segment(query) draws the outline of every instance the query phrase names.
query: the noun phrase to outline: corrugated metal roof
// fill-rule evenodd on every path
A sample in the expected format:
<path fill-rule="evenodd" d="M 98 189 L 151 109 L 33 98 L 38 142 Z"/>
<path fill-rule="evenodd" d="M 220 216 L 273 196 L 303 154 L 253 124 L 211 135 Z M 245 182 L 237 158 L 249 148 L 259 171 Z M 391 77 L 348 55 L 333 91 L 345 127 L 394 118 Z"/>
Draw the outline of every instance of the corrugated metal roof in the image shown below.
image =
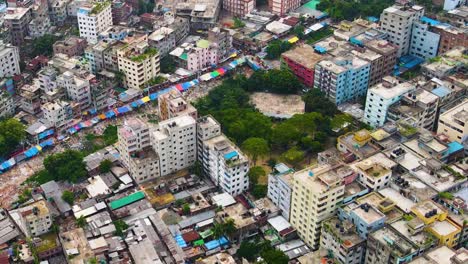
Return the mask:
<path fill-rule="evenodd" d="M 145 196 L 143 192 L 139 191 L 130 195 L 114 201 L 110 203 L 109 207 L 110 205 L 111 210 L 114 210 L 125 206 L 135 202 L 144 198 L 145 198 Z"/>

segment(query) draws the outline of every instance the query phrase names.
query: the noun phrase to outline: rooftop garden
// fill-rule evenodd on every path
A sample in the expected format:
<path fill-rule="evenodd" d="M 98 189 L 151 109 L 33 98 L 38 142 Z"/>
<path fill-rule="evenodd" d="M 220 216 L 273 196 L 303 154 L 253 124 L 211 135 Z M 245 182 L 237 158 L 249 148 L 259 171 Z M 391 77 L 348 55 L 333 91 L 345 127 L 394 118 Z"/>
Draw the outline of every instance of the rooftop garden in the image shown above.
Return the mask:
<path fill-rule="evenodd" d="M 418 129 L 408 124 L 403 123 L 399 123 L 398 126 L 399 131 L 401 135 L 405 137 L 409 137 L 417 133 L 418 131 Z"/>
<path fill-rule="evenodd" d="M 157 55 L 158 51 L 157 49 L 153 47 L 149 47 L 141 54 L 134 56 L 133 56 L 129 59 L 132 60 L 134 62 L 141 62 L 145 60 L 150 57 Z"/>
<path fill-rule="evenodd" d="M 57 247 L 57 236 L 52 232 L 49 233 L 44 235 L 40 237 L 42 241 L 39 244 L 36 248 L 37 252 L 40 253 L 50 250 L 51 250 Z"/>
<path fill-rule="evenodd" d="M 99 13 L 105 9 L 103 8 L 105 8 L 111 4 L 111 2 L 110 1 L 107 1 L 103 2 L 96 2 L 94 5 L 92 11 L 91 9 L 91 14 L 95 14 Z"/>

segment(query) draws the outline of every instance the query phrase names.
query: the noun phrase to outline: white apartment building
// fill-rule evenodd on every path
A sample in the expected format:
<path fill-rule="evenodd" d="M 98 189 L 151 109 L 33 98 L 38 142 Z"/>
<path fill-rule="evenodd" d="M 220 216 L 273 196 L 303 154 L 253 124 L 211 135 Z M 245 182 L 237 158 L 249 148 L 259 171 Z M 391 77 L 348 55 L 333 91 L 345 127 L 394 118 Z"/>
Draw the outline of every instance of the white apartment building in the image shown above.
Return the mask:
<path fill-rule="evenodd" d="M 22 72 L 20 72 L 19 60 L 20 60 L 18 47 L 13 46 L 9 44 L 5 44 L 2 42 L 0 42 L 0 78 L 7 77 L 11 77 Z"/>
<path fill-rule="evenodd" d="M 157 48 L 160 54 L 160 56 L 164 56 L 166 55 L 175 48 L 176 44 L 176 36 L 174 30 L 170 28 L 166 27 L 162 27 L 152 32 L 148 37 L 148 42 L 150 46 Z"/>
<path fill-rule="evenodd" d="M 251 12 L 255 9 L 255 0 L 223 0 L 223 9 L 227 11 L 236 17 L 243 17 Z"/>
<path fill-rule="evenodd" d="M 105 1 L 103 2 L 97 2 L 90 4 L 85 4 L 78 8 L 77 12 L 78 26 L 81 37 L 86 39 L 88 43 L 95 44 L 97 43 L 100 32 L 104 31 L 109 26 L 113 24 L 112 20 L 111 3 L 110 1 Z"/>
<path fill-rule="evenodd" d="M 79 107 L 83 110 L 90 106 L 92 98 L 91 95 L 91 90 L 89 80 L 80 77 L 69 71 L 67 71 L 60 75 L 57 79 L 58 87 L 65 89 L 68 98 L 72 100 L 79 105 Z"/>
<path fill-rule="evenodd" d="M 158 50 L 149 46 L 147 41 L 144 41 L 132 44 L 117 51 L 118 59 L 118 67 L 125 75 L 125 83 L 128 88 L 138 89 L 145 88 L 145 85 L 151 80 L 159 75 L 160 71 L 160 59 Z"/>
<path fill-rule="evenodd" d="M 210 116 L 199 118 L 197 125 L 198 152 L 197 154 L 199 162 L 201 163 L 205 174 L 209 176 L 213 182 L 223 190 L 233 196 L 237 196 L 249 188 L 249 182 L 247 174 L 249 170 L 249 162 L 245 155 L 221 132 L 221 128 L 218 122 Z"/>
<path fill-rule="evenodd" d="M 381 23 L 381 30 L 388 34 L 388 41 L 398 47 L 397 57 L 400 57 L 404 55 L 408 54 L 410 45 L 412 29 L 412 25 L 414 21 L 419 21 L 424 14 L 424 7 L 416 5 L 410 6 L 394 5 L 387 8 L 382 12 L 380 19 Z"/>
<path fill-rule="evenodd" d="M 15 210 L 10 211 L 10 215 L 20 229 L 25 234 L 30 237 L 36 237 L 49 232 L 51 225 L 52 227 L 53 220 L 48 207 L 46 201 L 40 200 L 23 207 Z"/>
<path fill-rule="evenodd" d="M 326 94 L 326 95 L 331 101 L 337 105 L 350 101 L 355 100 L 365 95 L 367 91 L 370 75 L 370 63 L 355 56 L 348 56 L 344 57 L 336 57 L 329 60 L 323 60 L 315 65 L 314 88 L 319 89 Z"/>
<path fill-rule="evenodd" d="M 159 158 L 161 176 L 164 176 L 192 166 L 196 161 L 197 136 L 196 129 L 196 121 L 191 116 L 183 115 L 184 116 L 179 116 L 160 122 L 151 134 L 151 140 L 154 151 L 158 154 Z"/>
<path fill-rule="evenodd" d="M 427 24 L 418 21 L 414 21 L 412 27 L 412 31 L 410 47 L 409 54 L 413 55 L 426 60 L 437 56 L 438 49 L 440 40 L 440 35 L 432 32 L 428 29 L 431 27 Z"/>
<path fill-rule="evenodd" d="M 268 190 L 267 195 L 270 200 L 280 209 L 283 217 L 287 220 L 289 220 L 290 214 L 290 208 L 292 192 L 292 179 L 294 171 L 281 162 L 275 166 L 274 170 L 268 177 Z"/>
<path fill-rule="evenodd" d="M 371 190 L 376 191 L 385 188 L 389 186 L 392 175 L 392 170 L 397 164 L 382 153 L 378 153 L 366 159 L 353 164 L 351 166 L 358 174 L 357 179 L 361 184 L 365 186 Z"/>
<path fill-rule="evenodd" d="M 269 0 L 268 3 L 269 9 L 270 9 L 272 13 L 282 16 L 289 12 L 294 10 L 300 7 L 301 3 L 301 0 Z"/>
<path fill-rule="evenodd" d="M 444 113 L 440 114 L 439 119 L 437 133 L 447 135 L 451 141 L 456 141 L 460 143 L 465 142 L 468 138 L 468 99 L 465 99 L 463 102 L 452 108 Z"/>
<path fill-rule="evenodd" d="M 394 77 L 390 76 L 387 76 L 382 79 L 382 82 L 375 86 L 371 88 L 367 91 L 366 103 L 364 115 L 364 122 L 374 127 L 378 127 L 383 126 L 387 119 L 388 108 L 389 109 L 391 105 L 399 101 L 403 95 L 412 90 L 416 88 L 414 84 L 408 82 L 400 83 L 400 81 Z"/>
<path fill-rule="evenodd" d="M 157 155 L 151 147 L 150 130 L 148 124 L 139 119 L 133 118 L 134 119 L 125 120 L 123 125 L 118 130 L 118 145 L 117 147 L 121 155 L 122 161 L 123 163 L 128 169 L 132 178 L 138 183 L 139 183 L 154 179 L 160 176 L 159 160 Z"/>
<path fill-rule="evenodd" d="M 291 207 L 290 220 L 291 225 L 296 229 L 299 236 L 304 242 L 314 250 L 319 248 L 322 221 L 335 214 L 337 210 L 337 204 L 342 201 L 344 193 L 345 187 L 343 179 L 337 171 L 338 167 L 325 166 L 325 167 L 308 168 L 293 174 L 293 187 Z"/>
<path fill-rule="evenodd" d="M 61 100 L 58 100 L 54 102 L 48 102 L 42 105 L 41 107 L 43 114 L 43 118 L 47 120 L 51 124 L 57 128 L 59 128 L 65 125 L 73 119 L 73 114 L 72 109 L 69 103 Z"/>

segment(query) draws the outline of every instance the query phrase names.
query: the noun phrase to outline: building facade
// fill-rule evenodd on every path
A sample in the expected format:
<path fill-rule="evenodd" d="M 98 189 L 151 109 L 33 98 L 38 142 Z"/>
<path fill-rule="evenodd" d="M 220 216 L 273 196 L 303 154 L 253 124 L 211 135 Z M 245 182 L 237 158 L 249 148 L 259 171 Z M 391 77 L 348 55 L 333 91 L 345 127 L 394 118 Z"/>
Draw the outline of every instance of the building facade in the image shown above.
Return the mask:
<path fill-rule="evenodd" d="M 415 21 L 412 26 L 412 31 L 410 47 L 409 52 L 410 55 L 413 55 L 426 60 L 437 56 L 440 38 L 439 34 L 431 32 L 429 25 L 421 22 Z"/>
<path fill-rule="evenodd" d="M 290 214 L 290 208 L 292 192 L 292 181 L 293 169 L 288 168 L 285 164 L 281 163 L 276 165 L 274 170 L 268 177 L 268 189 L 267 196 L 281 211 L 282 216 L 287 220 L 289 220 Z"/>
<path fill-rule="evenodd" d="M 176 44 L 176 38 L 174 30 L 170 28 L 166 27 L 162 27 L 152 33 L 148 36 L 148 42 L 150 46 L 157 48 L 159 52 L 162 57 L 166 55 L 175 48 Z"/>
<path fill-rule="evenodd" d="M 80 34 L 80 37 L 86 39 L 88 43 L 94 44 L 98 42 L 98 37 L 100 32 L 104 31 L 107 27 L 113 24 L 112 20 L 111 3 L 106 1 L 107 2 L 98 2 L 91 4 L 84 5 L 79 8 L 77 12 L 78 26 Z"/>
<path fill-rule="evenodd" d="M 187 115 L 191 116 L 195 121 L 197 118 L 197 111 L 189 102 L 188 104 L 181 94 L 178 90 L 174 89 L 167 93 L 163 94 L 158 97 L 158 101 L 159 119 L 164 120 L 170 119 L 178 116 Z"/>
<path fill-rule="evenodd" d="M 397 61 L 397 54 L 398 48 L 386 40 L 376 39 L 368 41 L 364 44 L 366 48 L 382 56 L 382 63 L 379 68 L 372 70 L 371 76 L 369 82 L 369 87 L 373 86 L 381 82 L 382 78 L 391 74 L 395 65 Z"/>
<path fill-rule="evenodd" d="M 282 16 L 300 7 L 302 1 L 298 0 L 269 0 L 268 3 L 269 8 L 272 13 Z"/>
<path fill-rule="evenodd" d="M 80 38 L 72 36 L 71 36 L 66 39 L 62 41 L 58 41 L 53 44 L 53 48 L 54 54 L 60 53 L 65 54 L 70 57 L 83 55 L 85 49 L 87 45 L 87 43 L 85 39 Z"/>
<path fill-rule="evenodd" d="M 68 102 L 58 100 L 54 102 L 47 102 L 41 106 L 43 114 L 43 118 L 51 124 L 57 128 L 61 128 L 66 125 L 72 120 L 73 116 L 73 112 L 71 107 Z"/>
<path fill-rule="evenodd" d="M 18 8 L 7 8 L 6 13 L 4 17 L 4 26 L 8 28 L 10 32 L 11 36 L 11 44 L 15 46 L 20 46 L 23 42 L 25 38 L 29 33 L 29 23 L 32 18 L 31 12 L 32 13 L 30 8 L 16 7 Z"/>
<path fill-rule="evenodd" d="M 19 54 L 19 50 L 17 47 L 7 44 L 0 42 L 0 78 L 9 77 L 13 77 L 13 76 L 21 73 L 19 63 L 20 59 Z"/>
<path fill-rule="evenodd" d="M 223 9 L 227 11 L 236 17 L 243 17 L 251 12 L 255 9 L 255 1 L 253 0 L 223 0 Z"/>
<path fill-rule="evenodd" d="M 82 111 L 86 110 L 91 104 L 92 99 L 91 92 L 90 84 L 89 80 L 81 77 L 77 75 L 70 71 L 67 71 L 57 77 L 57 87 L 64 89 L 66 94 L 69 99 L 74 101 L 79 107 L 81 112 Z"/>
<path fill-rule="evenodd" d="M 468 137 L 468 99 L 465 99 L 463 102 L 443 113 L 439 117 L 437 133 L 447 135 L 451 141 L 456 141 L 460 143 L 464 142 Z"/>
<path fill-rule="evenodd" d="M 289 68 L 298 78 L 305 86 L 312 87 L 314 84 L 314 80 L 315 66 L 323 57 L 323 56 L 315 52 L 313 48 L 309 45 L 302 45 L 281 54 L 282 66 Z"/>

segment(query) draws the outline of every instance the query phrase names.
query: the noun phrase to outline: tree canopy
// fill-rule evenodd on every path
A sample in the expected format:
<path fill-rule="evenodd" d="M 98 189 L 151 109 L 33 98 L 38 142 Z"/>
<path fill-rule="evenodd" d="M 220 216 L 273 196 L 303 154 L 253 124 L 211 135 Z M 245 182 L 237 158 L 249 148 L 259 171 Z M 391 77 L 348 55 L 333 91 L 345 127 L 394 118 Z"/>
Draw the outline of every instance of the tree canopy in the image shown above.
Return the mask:
<path fill-rule="evenodd" d="M 24 140 L 26 136 L 25 127 L 23 124 L 16 119 L 11 118 L 1 121 L 0 122 L 0 157 L 5 157 L 17 148 L 20 143 Z"/>
<path fill-rule="evenodd" d="M 288 50 L 292 47 L 292 44 L 287 41 L 277 40 L 272 40 L 268 45 L 266 49 L 266 54 L 267 52 L 266 58 L 269 59 L 278 59 L 282 53 Z"/>
<path fill-rule="evenodd" d="M 283 94 L 294 94 L 298 92 L 302 87 L 302 83 L 298 79 L 288 68 L 282 68 L 280 69 L 274 69 L 267 71 L 256 71 L 249 79 L 246 83 L 246 87 L 247 91 L 266 91 L 274 93 Z"/>
<path fill-rule="evenodd" d="M 61 198 L 70 205 L 74 205 L 75 195 L 72 191 L 66 190 L 62 192 L 62 194 Z"/>
<path fill-rule="evenodd" d="M 242 144 L 242 149 L 247 153 L 245 154 L 249 155 L 254 163 L 255 165 L 258 158 L 266 156 L 269 153 L 270 149 L 268 143 L 265 139 L 256 137 L 252 137 L 245 140 Z"/>
<path fill-rule="evenodd" d="M 160 64 L 161 72 L 167 74 L 174 73 L 176 69 L 175 62 L 172 56 L 166 56 L 160 60 Z"/>
<path fill-rule="evenodd" d="M 85 164 L 83 161 L 83 157 L 81 153 L 77 151 L 69 149 L 63 152 L 54 154 L 49 156 L 44 159 L 44 166 L 48 174 L 55 180 L 66 180 L 74 183 L 83 178 L 87 175 L 87 172 Z"/>
<path fill-rule="evenodd" d="M 321 0 L 317 7 L 318 10 L 325 11 L 329 14 L 331 18 L 338 21 L 341 20 L 347 20 L 351 21 L 359 17 L 375 16 L 379 17 L 383 10 L 394 3 L 394 1 L 386 0 L 361 0 L 357 1 L 335 0 Z"/>
<path fill-rule="evenodd" d="M 111 160 L 106 159 L 102 161 L 101 161 L 99 166 L 99 170 L 101 173 L 105 173 L 110 172 L 111 168 L 113 164 Z"/>
<path fill-rule="evenodd" d="M 325 116 L 334 116 L 338 111 L 336 105 L 334 104 L 326 98 L 325 94 L 318 89 L 311 89 L 302 98 L 305 103 L 305 112 L 316 112 L 320 113 Z"/>
<path fill-rule="evenodd" d="M 49 34 L 46 34 L 42 36 L 34 39 L 32 43 L 32 49 L 33 47 L 32 54 L 33 56 L 42 55 L 48 56 L 52 55 L 53 51 L 53 45 L 59 38 L 53 35 Z"/>
<path fill-rule="evenodd" d="M 282 156 L 281 156 L 284 161 L 294 166 L 296 166 L 302 161 L 303 161 L 305 153 L 302 151 L 297 147 L 293 147 L 282 154 Z"/>

